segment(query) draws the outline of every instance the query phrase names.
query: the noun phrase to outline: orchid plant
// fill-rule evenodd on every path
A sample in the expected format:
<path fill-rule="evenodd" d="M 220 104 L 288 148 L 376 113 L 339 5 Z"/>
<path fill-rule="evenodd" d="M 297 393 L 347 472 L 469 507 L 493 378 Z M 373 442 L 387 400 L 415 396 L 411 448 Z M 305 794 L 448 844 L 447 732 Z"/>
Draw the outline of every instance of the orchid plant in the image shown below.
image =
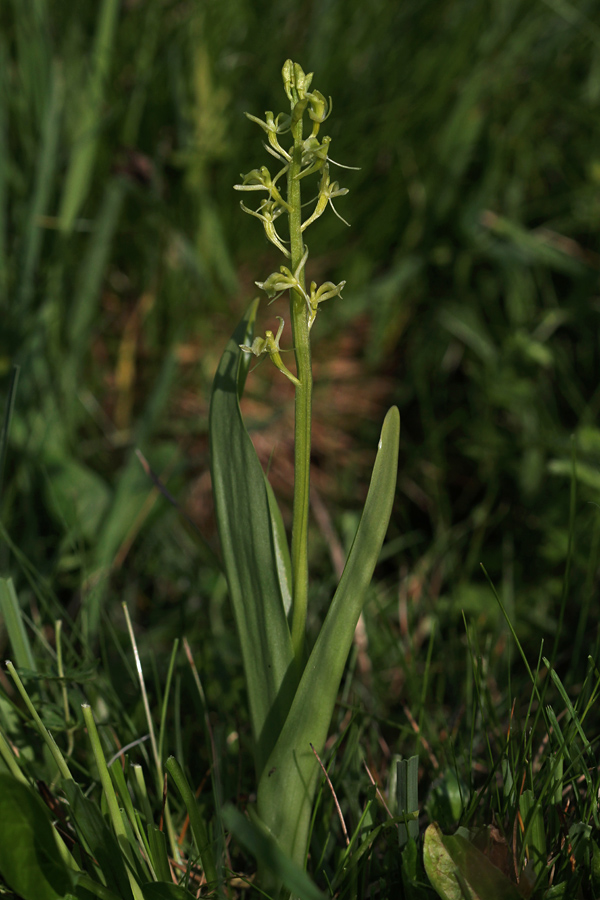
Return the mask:
<path fill-rule="evenodd" d="M 389 522 L 396 484 L 400 422 L 397 408 L 390 409 L 384 421 L 367 499 L 342 575 L 313 647 L 306 647 L 306 622 L 309 593 L 308 542 L 312 385 L 310 333 L 322 303 L 341 294 L 345 282 L 305 285 L 309 252 L 304 233 L 329 207 L 339 216 L 332 202 L 349 192 L 331 179 L 330 138 L 319 134 L 331 111 L 331 100 L 311 87 L 313 76 L 289 59 L 282 68 L 283 84 L 290 106 L 289 113 L 266 112 L 264 120 L 247 114 L 266 134 L 265 150 L 276 160 L 276 175 L 263 165 L 248 172 L 234 188 L 246 194 L 255 193 L 261 197 L 254 209 L 242 201 L 241 210 L 261 220 L 267 239 L 279 250 L 287 262 L 257 285 L 271 303 L 288 293 L 296 374 L 283 363 L 280 345 L 285 323 L 278 315 L 279 329 L 253 336 L 259 299 L 252 302 L 225 349 L 214 380 L 210 413 L 211 468 L 218 528 L 228 586 L 241 646 L 253 735 L 257 793 L 254 821 L 275 840 L 287 858 L 302 866 L 306 864 L 312 807 L 320 775 L 316 753 L 322 754 L 348 653 Z M 252 357 L 268 357 L 295 388 L 295 435 L 293 519 L 290 548 L 277 501 L 264 473 L 242 419 L 240 403 Z M 315 178 L 318 192 L 307 215 L 302 193 Z M 288 238 L 278 232 L 278 220 L 288 218 Z M 266 871 L 261 873 L 262 885 L 277 883 Z"/>

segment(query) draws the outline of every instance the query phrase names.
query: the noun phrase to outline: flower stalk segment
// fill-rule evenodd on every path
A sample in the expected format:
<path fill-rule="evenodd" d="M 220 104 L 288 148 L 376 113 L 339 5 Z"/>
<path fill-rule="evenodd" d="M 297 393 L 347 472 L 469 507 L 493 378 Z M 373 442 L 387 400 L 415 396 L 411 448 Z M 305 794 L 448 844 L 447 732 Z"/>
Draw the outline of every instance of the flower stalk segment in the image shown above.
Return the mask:
<path fill-rule="evenodd" d="M 264 121 L 248 114 L 248 118 L 259 125 L 267 135 L 265 149 L 283 165 L 273 178 L 265 165 L 248 172 L 234 189 L 245 192 L 264 191 L 266 195 L 254 211 L 241 202 L 242 210 L 262 221 L 266 236 L 290 262 L 263 282 L 256 282 L 272 303 L 287 290 L 289 296 L 292 337 L 296 366 L 295 377 L 281 361 L 279 343 L 283 330 L 283 318 L 275 338 L 272 331 L 265 331 L 265 338 L 255 338 L 252 346 L 240 345 L 242 350 L 256 355 L 267 354 L 275 365 L 295 386 L 295 430 L 294 497 L 291 553 L 293 606 L 291 628 L 292 643 L 297 664 L 301 665 L 303 658 L 308 592 L 308 526 L 310 479 L 312 376 L 310 334 L 321 302 L 340 295 L 345 282 L 335 285 L 330 281 L 318 287 L 314 281 L 306 291 L 305 268 L 309 252 L 304 240 L 305 230 L 324 213 L 328 203 L 340 218 L 332 203 L 333 198 L 349 192 L 330 180 L 328 154 L 331 137 L 318 137 L 320 128 L 331 112 L 331 103 L 318 91 L 310 91 L 312 73 L 306 74 L 299 65 L 288 60 L 283 68 L 284 87 L 290 103 L 290 114 L 266 112 Z M 318 192 L 312 213 L 302 219 L 302 187 L 306 177 L 320 174 Z M 276 229 L 275 222 L 283 213 L 288 217 L 289 240 L 285 242 Z M 288 150 L 281 145 L 280 137 L 288 133 L 294 142 Z M 285 176 L 287 183 L 286 199 L 278 183 Z M 304 122 L 307 114 L 311 131 L 304 139 Z"/>

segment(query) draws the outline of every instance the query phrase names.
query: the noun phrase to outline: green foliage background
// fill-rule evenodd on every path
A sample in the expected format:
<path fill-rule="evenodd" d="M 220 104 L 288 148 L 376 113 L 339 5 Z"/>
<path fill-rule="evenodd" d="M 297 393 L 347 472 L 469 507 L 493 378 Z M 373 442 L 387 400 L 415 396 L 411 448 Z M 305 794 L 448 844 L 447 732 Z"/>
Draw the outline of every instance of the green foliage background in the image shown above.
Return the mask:
<path fill-rule="evenodd" d="M 21 600 L 82 611 L 91 638 L 116 596 L 134 604 L 150 636 L 217 634 L 206 652 L 207 669 L 237 656 L 210 551 L 195 544 L 175 509 L 156 496 L 134 453 L 138 447 L 184 505 L 207 469 L 206 399 L 220 350 L 272 258 L 260 229 L 240 212 L 231 185 L 258 160 L 254 129 L 242 113 L 278 109 L 280 67 L 287 56 L 298 60 L 335 104 L 329 127 L 336 160 L 361 170 L 342 174 L 352 193 L 338 205 L 351 228 L 328 216 L 314 228 L 314 268 L 335 282 L 346 278 L 345 299 L 322 312 L 315 327 L 315 357 L 325 365 L 344 334 L 351 335 L 359 382 L 377 386 L 363 416 L 337 411 L 336 394 L 357 384 L 323 384 L 322 406 L 353 440 L 347 467 L 337 466 L 335 444 L 315 461 L 342 541 L 353 529 L 365 474 L 363 449 L 371 453 L 385 405 L 396 402 L 402 415 L 401 478 L 383 576 L 393 585 L 379 606 L 394 609 L 399 574 L 401 599 L 409 598 L 409 625 L 423 642 L 435 623 L 446 638 L 463 631 L 461 610 L 495 635 L 503 630 L 478 563 L 484 561 L 524 641 L 537 650 L 540 635 L 553 642 L 563 602 L 566 612 L 561 649 L 583 660 L 598 620 L 592 601 L 597 585 L 600 492 L 598 234 L 600 214 L 600 37 L 595 0 L 504 0 L 442 0 L 289 2 L 155 0 L 69 5 L 51 0 L 13 1 L 0 9 L 0 392 L 7 399 L 11 366 L 21 366 L 1 493 L 0 570 L 15 577 Z M 256 377 L 256 397 L 282 397 L 263 370 Z M 236 697 L 236 679 L 223 686 L 213 670 L 212 695 Z M 388 638 L 373 637 L 372 652 L 385 658 Z M 316 604 L 328 587 L 326 574 L 314 589 Z M 201 523 L 210 546 L 214 538 L 208 517 Z M 569 485 L 575 465 L 578 491 Z"/>

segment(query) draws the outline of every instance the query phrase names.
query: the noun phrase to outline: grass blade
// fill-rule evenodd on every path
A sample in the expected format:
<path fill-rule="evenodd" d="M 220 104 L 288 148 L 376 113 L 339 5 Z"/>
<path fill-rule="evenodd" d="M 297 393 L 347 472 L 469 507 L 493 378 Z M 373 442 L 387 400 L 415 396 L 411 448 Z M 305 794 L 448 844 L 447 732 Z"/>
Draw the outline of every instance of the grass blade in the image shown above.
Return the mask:
<path fill-rule="evenodd" d="M 8 450 L 8 439 L 15 402 L 20 369 L 19 366 L 13 366 L 9 385 L 3 424 L 0 434 L 0 502 L 2 497 L 3 474 Z"/>
<path fill-rule="evenodd" d="M 0 578 L 0 613 L 5 623 L 12 652 L 17 664 L 17 668 L 26 669 L 33 672 L 37 671 L 37 666 L 23 621 L 21 610 L 12 579 Z"/>
<path fill-rule="evenodd" d="M 81 101 L 82 112 L 75 144 L 64 184 L 59 216 L 63 231 L 70 233 L 92 182 L 92 172 L 98 144 L 105 88 L 110 68 L 112 50 L 115 44 L 115 33 L 119 4 L 119 0 L 103 0 L 99 13 L 95 42 L 93 49 L 90 78 Z"/>
<path fill-rule="evenodd" d="M 208 832 L 198 804 L 180 765 L 174 757 L 170 757 L 166 763 L 166 768 L 181 795 L 188 813 L 192 830 L 207 881 L 212 884 L 217 882 L 217 871 Z"/>

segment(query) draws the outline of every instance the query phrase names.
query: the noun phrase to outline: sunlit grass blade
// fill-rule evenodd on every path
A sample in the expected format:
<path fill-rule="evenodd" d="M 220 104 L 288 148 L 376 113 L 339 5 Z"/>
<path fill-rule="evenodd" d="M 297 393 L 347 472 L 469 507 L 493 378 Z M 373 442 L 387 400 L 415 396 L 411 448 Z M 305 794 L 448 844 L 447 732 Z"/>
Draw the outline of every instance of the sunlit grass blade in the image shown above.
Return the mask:
<path fill-rule="evenodd" d="M 133 848 L 130 843 L 124 821 L 112 783 L 91 709 L 86 703 L 82 708 L 88 734 L 107 805 L 112 826 L 120 848 L 126 863 L 126 870 L 129 887 L 129 897 L 133 896 L 133 900 L 143 900 L 143 896 L 138 880 L 134 874 L 137 868 Z"/>
<path fill-rule="evenodd" d="M 579 714 L 573 705 L 558 675 L 548 659 L 544 657 L 543 661 L 549 670 L 551 678 L 557 689 L 569 713 L 570 718 L 580 736 L 586 751 L 590 756 L 593 756 L 590 742 L 586 736 L 581 723 Z"/>
<path fill-rule="evenodd" d="M 18 668 L 33 672 L 37 671 L 37 665 L 24 624 L 21 610 L 12 579 L 0 578 L 0 616 L 3 620 L 8 633 L 9 643 Z"/>
<path fill-rule="evenodd" d="M 31 716 L 40 735 L 44 741 L 59 770 L 61 777 L 68 780 L 72 780 L 72 776 L 64 757 L 52 735 L 45 726 L 12 662 L 7 659 L 6 666 Z"/>

